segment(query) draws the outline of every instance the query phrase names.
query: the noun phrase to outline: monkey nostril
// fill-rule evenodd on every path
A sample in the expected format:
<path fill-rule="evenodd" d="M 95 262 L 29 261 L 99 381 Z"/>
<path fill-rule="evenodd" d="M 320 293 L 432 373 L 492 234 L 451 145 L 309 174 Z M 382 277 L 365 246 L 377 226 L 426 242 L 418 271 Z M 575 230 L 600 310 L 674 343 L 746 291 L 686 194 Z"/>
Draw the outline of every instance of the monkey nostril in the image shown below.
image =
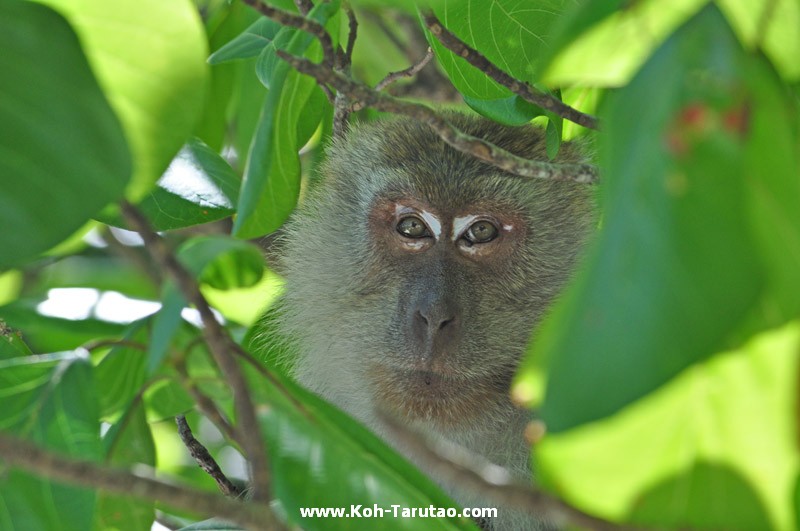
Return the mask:
<path fill-rule="evenodd" d="M 446 319 L 442 321 L 441 322 L 439 325 L 438 330 L 442 330 L 443 329 L 449 324 L 455 320 L 452 318 L 448 319 Z"/>

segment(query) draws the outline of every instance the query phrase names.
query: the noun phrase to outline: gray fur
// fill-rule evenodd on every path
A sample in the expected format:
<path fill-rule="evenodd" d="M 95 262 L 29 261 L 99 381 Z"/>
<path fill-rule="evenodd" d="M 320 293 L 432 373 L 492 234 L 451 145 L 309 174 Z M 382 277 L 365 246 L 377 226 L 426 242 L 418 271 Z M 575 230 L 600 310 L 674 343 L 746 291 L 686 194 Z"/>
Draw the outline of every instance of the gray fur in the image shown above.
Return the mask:
<path fill-rule="evenodd" d="M 531 481 L 529 450 L 521 434 L 530 416 L 509 402 L 507 384 L 525 349 L 532 329 L 569 277 L 584 240 L 594 224 L 591 190 L 587 185 L 532 180 L 513 176 L 450 148 L 424 125 L 405 118 L 358 127 L 330 147 L 321 180 L 288 225 L 281 267 L 287 278 L 287 289 L 280 311 L 280 332 L 293 341 L 295 375 L 301 383 L 351 414 L 383 437 L 389 439 L 374 410 L 383 390 L 370 369 L 376 367 L 405 368 L 414 362 L 407 328 L 409 311 L 414 309 L 415 294 L 429 285 L 459 306 L 456 350 L 446 353 L 456 378 L 466 381 L 494 374 L 480 404 L 463 404 L 463 422 L 443 421 L 435 407 L 404 419 L 414 428 L 433 438 L 453 441 L 512 471 L 520 480 Z M 448 211 L 467 209 L 477 201 L 494 202 L 526 221 L 525 245 L 505 262 L 482 268 L 468 261 L 414 255 L 398 258 L 384 256 L 371 236 L 368 215 L 377 197 L 412 196 Z M 542 131 L 532 127 L 514 128 L 456 114 L 449 117 L 458 128 L 527 158 L 546 160 Z M 547 526 L 502 510 L 494 529 L 532 529 Z M 443 485 L 464 506 L 479 507 L 486 503 L 450 485 Z M 564 143 L 557 162 L 585 162 L 577 147 Z M 461 391 L 455 383 L 447 395 L 455 398 Z"/>

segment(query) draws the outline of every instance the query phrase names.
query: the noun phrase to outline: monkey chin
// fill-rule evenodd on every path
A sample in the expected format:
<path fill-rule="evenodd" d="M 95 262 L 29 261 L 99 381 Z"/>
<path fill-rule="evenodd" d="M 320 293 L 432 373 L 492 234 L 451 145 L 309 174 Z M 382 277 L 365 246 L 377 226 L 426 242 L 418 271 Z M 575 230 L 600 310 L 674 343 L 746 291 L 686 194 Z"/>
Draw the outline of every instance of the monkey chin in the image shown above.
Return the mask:
<path fill-rule="evenodd" d="M 508 402 L 508 387 L 511 375 L 488 379 L 457 376 L 426 370 L 412 370 L 376 365 L 368 370 L 367 377 L 370 382 L 376 408 L 396 416 L 410 423 L 427 425 L 441 431 L 457 431 L 461 428 L 469 428 L 483 424 L 480 419 Z"/>

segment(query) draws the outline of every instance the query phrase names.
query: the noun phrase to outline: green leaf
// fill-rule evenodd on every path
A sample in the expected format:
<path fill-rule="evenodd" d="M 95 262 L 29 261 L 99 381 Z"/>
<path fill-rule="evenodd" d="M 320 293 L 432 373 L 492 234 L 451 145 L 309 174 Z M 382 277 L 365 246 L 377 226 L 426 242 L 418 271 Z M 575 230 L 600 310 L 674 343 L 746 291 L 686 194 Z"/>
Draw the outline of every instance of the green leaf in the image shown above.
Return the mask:
<path fill-rule="evenodd" d="M 25 340 L 34 352 L 41 353 L 73 350 L 90 341 L 106 337 L 118 337 L 124 333 L 125 325 L 91 318 L 75 320 L 40 315 L 36 309 L 36 301 L 22 299 L 0 307 L 0 319 L 5 320 L 8 325 L 23 332 Z"/>
<path fill-rule="evenodd" d="M 111 422 L 117 420 L 122 412 L 126 411 L 146 380 L 146 366 L 148 359 L 142 349 L 134 346 L 129 342 L 139 342 L 143 345 L 147 338 L 147 326 L 152 318 L 146 318 L 131 324 L 123 338 L 128 343 L 124 342 L 114 346 L 100 361 L 95 368 L 98 394 L 100 398 L 101 410 L 100 416 L 103 420 Z"/>
<path fill-rule="evenodd" d="M 4 404 L 0 411 L 0 430 L 23 437 L 37 445 L 79 459 L 99 461 L 102 456 L 96 397 L 90 364 L 84 359 L 71 353 L 59 355 L 38 356 L 0 361 L 0 400 Z M 6 469 L 0 479 L 0 529 L 33 529 L 45 531 L 83 531 L 90 529 L 95 505 L 95 493 L 91 490 L 71 486 L 38 477 L 13 469 Z"/>
<path fill-rule="evenodd" d="M 568 27 L 564 30 L 554 27 L 553 38 L 557 40 L 556 45 L 569 43 L 553 60 L 548 56 L 543 57 L 548 64 L 541 80 L 551 86 L 617 86 L 625 84 L 664 40 L 680 25 L 692 16 L 708 2 L 704 0 L 673 0 L 666 2 L 659 0 L 638 0 L 634 2 L 625 2 L 625 8 L 609 15 L 609 11 L 616 5 L 616 1 L 594 0 L 587 5 L 577 3 L 564 18 L 576 19 L 576 30 L 585 29 L 585 24 L 593 23 L 592 27 L 579 36 L 560 33 L 572 30 Z"/>
<path fill-rule="evenodd" d="M 691 364 L 722 348 L 762 292 L 764 277 L 751 231 L 746 193 L 746 134 L 728 127 L 725 116 L 741 112 L 748 99 L 745 56 L 717 9 L 707 8 L 680 30 L 656 53 L 629 86 L 610 96 L 604 115 L 605 127 L 599 150 L 604 174 L 604 215 L 602 231 L 581 273 L 539 331 L 521 377 L 520 395 L 536 396 L 537 364 L 550 367 L 541 415 L 553 433 L 612 414 L 661 385 Z"/>
<path fill-rule="evenodd" d="M 228 61 L 253 57 L 258 56 L 266 46 L 270 44 L 277 34 L 284 26 L 266 17 L 262 17 L 249 26 L 245 31 L 213 53 L 208 59 L 209 64 L 217 64 Z"/>
<path fill-rule="evenodd" d="M 526 124 L 534 118 L 543 114 L 543 111 L 537 106 L 528 102 L 520 97 L 515 95 L 509 97 L 491 100 L 479 99 L 464 95 L 463 97 L 466 104 L 471 108 L 480 114 L 493 120 L 508 125 L 517 126 Z"/>
<path fill-rule="evenodd" d="M 178 259 L 205 284 L 217 289 L 228 289 L 254 286 L 262 278 L 264 271 L 264 258 L 259 249 L 251 244 L 225 236 L 207 236 L 193 238 L 185 242 L 178 250 Z"/>
<path fill-rule="evenodd" d="M 299 74 L 283 61 L 276 61 L 267 74 L 263 70 L 264 61 L 260 61 L 259 78 L 267 80 L 270 88 L 264 103 L 258 125 L 250 146 L 243 184 L 239 200 L 239 207 L 233 230 L 235 236 L 244 239 L 257 237 L 276 230 L 287 218 L 295 206 L 300 190 L 300 165 L 298 151 L 307 138 L 302 138 L 300 132 L 310 129 L 307 124 L 318 124 L 327 100 L 313 79 Z M 339 1 L 318 4 L 309 15 L 322 24 L 329 22 L 338 28 Z M 288 53 L 301 56 L 312 42 L 312 37 L 305 32 L 296 31 L 288 42 L 285 48 Z M 267 46 L 262 55 L 266 57 L 274 54 L 274 50 Z"/>
<path fill-rule="evenodd" d="M 137 207 L 150 221 L 152 227 L 159 231 L 172 230 L 223 219 L 235 213 L 235 205 L 242 180 L 224 159 L 197 138 L 191 138 L 172 161 L 164 174 L 159 180 L 155 189 L 146 196 Z M 99 220 L 109 224 L 125 227 L 117 208 L 113 213 L 100 216 Z"/>
<path fill-rule="evenodd" d="M 156 451 L 151 431 L 146 419 L 143 401 L 136 401 L 118 422 L 111 426 L 103 438 L 105 449 L 105 462 L 111 465 L 129 468 L 134 465 L 143 464 L 154 468 L 156 464 Z M 98 495 L 94 529 L 101 531 L 112 529 L 118 531 L 149 531 L 152 527 L 155 516 L 154 503 L 129 496 L 108 494 L 101 491 Z"/>
<path fill-rule="evenodd" d="M 444 26 L 469 45 L 479 51 L 502 70 L 519 80 L 533 83 L 538 80 L 539 71 L 538 66 L 539 58 L 547 47 L 551 31 L 567 3 L 563 0 L 497 0 L 490 2 L 479 0 L 468 0 L 460 2 L 448 2 L 433 10 Z M 482 72 L 445 48 L 429 33 L 428 38 L 441 66 L 460 93 L 473 99 L 496 100 L 512 96 L 509 90 L 497 84 Z"/>
<path fill-rule="evenodd" d="M 64 14 L 78 34 L 89 61 L 105 93 L 123 125 L 134 159 L 133 178 L 126 191 L 126 198 L 135 203 L 142 199 L 151 189 L 190 134 L 200 115 L 203 103 L 207 71 L 205 60 L 207 56 L 205 35 L 194 4 L 189 0 L 116 0 L 112 2 L 99 2 L 95 0 L 42 0 Z M 49 38 L 44 41 L 54 61 L 61 57 L 53 54 Z M 55 88 L 61 85 L 61 79 L 53 75 L 51 83 Z M 72 120 L 63 123 L 75 131 Z"/>
<path fill-rule="evenodd" d="M 655 392 L 613 416 L 562 433 L 548 435 L 536 446 L 538 477 L 564 499 L 595 515 L 657 529 L 795 529 L 795 517 L 792 499 L 799 461 L 796 443 L 796 399 L 798 395 L 798 352 L 800 348 L 800 323 L 796 322 L 756 337 L 735 351 L 721 353 L 685 372 Z"/>
<path fill-rule="evenodd" d="M 79 287 L 94 288 L 101 291 L 116 291 L 135 298 L 152 300 L 157 297 L 158 293 L 151 280 L 130 261 L 114 256 L 99 256 L 91 254 L 66 257 L 42 267 L 33 284 L 26 286 L 27 294 L 45 294 L 49 289 Z"/>
<path fill-rule="evenodd" d="M 300 519 L 299 507 L 308 507 L 310 499 L 319 507 L 349 507 L 354 504 L 372 508 L 374 504 L 384 508 L 388 502 L 403 507 L 455 507 L 452 501 L 442 494 L 428 478 L 389 448 L 372 433 L 348 416 L 277 372 L 268 370 L 270 382 L 264 383 L 265 375 L 246 367 L 252 393 L 256 401 L 261 429 L 265 437 L 270 459 L 273 492 L 281 502 L 290 521 L 309 530 L 351 529 L 352 523 L 346 519 Z M 425 520 L 425 529 L 476 529 L 469 519 L 429 518 Z M 383 518 L 381 522 L 385 529 L 419 529 L 419 522 L 412 518 Z"/>
<path fill-rule="evenodd" d="M 0 360 L 27 356 L 33 354 L 22 338 L 22 334 L 8 327 L 4 321 L 0 319 Z"/>
<path fill-rule="evenodd" d="M 0 59 L 0 147 L 0 243 L 0 270 L 27 261 L 56 244 L 77 230 L 108 203 L 121 197 L 131 174 L 130 160 L 122 130 L 93 76 L 76 36 L 63 18 L 45 6 L 27 2 L 0 3 L 0 49 L 5 50 Z"/>
<path fill-rule="evenodd" d="M 717 0 L 717 4 L 726 16 L 742 42 L 749 48 L 760 48 L 773 63 L 784 78 L 790 80 L 800 80 L 800 62 L 796 61 L 800 53 L 800 34 L 797 30 L 800 25 L 800 4 L 795 0 Z"/>

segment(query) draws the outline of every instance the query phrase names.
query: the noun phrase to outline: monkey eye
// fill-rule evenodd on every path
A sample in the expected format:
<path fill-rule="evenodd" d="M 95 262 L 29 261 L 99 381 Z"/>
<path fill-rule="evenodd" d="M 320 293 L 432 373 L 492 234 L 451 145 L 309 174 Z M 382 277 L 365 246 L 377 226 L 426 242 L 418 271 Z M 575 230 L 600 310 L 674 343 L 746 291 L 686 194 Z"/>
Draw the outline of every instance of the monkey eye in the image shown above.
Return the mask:
<path fill-rule="evenodd" d="M 431 236 L 427 227 L 421 219 L 415 216 L 409 216 L 401 219 L 398 223 L 396 229 L 402 235 L 409 238 L 422 238 Z"/>
<path fill-rule="evenodd" d="M 471 225 L 464 234 L 464 238 L 471 243 L 486 243 L 495 239 L 498 234 L 498 230 L 496 226 L 487 220 L 480 220 Z"/>

